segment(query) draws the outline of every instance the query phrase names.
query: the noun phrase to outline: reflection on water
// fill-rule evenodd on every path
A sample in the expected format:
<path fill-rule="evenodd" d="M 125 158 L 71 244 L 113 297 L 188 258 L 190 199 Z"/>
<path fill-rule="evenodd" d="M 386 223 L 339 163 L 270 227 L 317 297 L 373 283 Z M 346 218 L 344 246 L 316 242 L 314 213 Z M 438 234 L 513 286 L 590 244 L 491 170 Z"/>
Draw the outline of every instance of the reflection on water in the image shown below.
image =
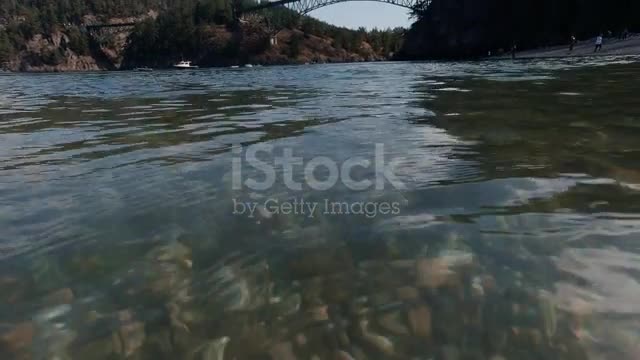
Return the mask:
<path fill-rule="evenodd" d="M 0 75 L 0 353 L 3 359 L 204 359 L 636 359 L 640 357 L 640 249 L 636 243 L 640 232 L 640 154 L 637 143 L 640 128 L 640 67 L 633 57 L 476 63 L 421 63 L 311 66 L 180 72 L 26 75 Z M 242 144 L 273 144 L 275 157 L 288 148 L 305 160 L 324 155 L 339 163 L 354 157 L 374 160 L 375 144 L 383 144 L 385 157 L 397 161 L 396 174 L 408 189 L 353 191 L 340 185 L 325 191 L 291 191 L 280 180 L 267 191 L 232 190 L 231 147 Z M 303 199 L 307 201 L 392 201 L 401 204 L 401 213 L 371 217 L 318 214 L 314 217 L 257 212 L 254 218 L 233 214 L 235 199 L 257 201 Z M 360 169 L 359 178 L 372 180 L 377 174 Z M 305 177 L 299 167 L 292 177 Z"/>

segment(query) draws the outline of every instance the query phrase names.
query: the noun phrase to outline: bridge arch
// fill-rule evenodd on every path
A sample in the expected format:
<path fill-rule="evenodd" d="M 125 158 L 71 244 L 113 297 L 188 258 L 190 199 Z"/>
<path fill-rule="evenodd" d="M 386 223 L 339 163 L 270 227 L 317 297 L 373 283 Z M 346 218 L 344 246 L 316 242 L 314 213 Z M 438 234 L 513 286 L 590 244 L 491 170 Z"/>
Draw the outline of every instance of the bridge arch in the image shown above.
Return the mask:
<path fill-rule="evenodd" d="M 250 13 L 259 11 L 265 9 L 284 6 L 302 15 L 306 15 L 315 10 L 338 3 L 358 1 L 360 2 L 364 1 L 384 3 L 413 10 L 419 5 L 423 7 L 430 4 L 432 0 L 275 0 L 261 3 L 241 10 L 240 13 Z"/>

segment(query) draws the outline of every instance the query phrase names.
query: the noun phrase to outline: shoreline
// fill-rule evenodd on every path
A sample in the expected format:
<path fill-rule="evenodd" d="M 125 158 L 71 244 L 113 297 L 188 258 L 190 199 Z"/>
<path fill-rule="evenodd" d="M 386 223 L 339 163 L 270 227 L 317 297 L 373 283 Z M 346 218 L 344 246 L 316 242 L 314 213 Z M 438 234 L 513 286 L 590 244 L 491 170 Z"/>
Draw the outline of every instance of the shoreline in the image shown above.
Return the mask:
<path fill-rule="evenodd" d="M 533 59 L 556 58 L 571 58 L 605 56 L 629 56 L 640 55 L 640 34 L 631 34 L 625 41 L 617 38 L 609 38 L 604 40 L 602 51 L 594 52 L 595 44 L 595 39 L 584 40 L 577 43 L 572 51 L 569 51 L 569 45 L 560 45 L 542 48 L 521 51 L 516 53 L 516 59 Z M 483 58 L 486 60 L 498 60 L 511 59 L 510 53 L 493 56 Z"/>

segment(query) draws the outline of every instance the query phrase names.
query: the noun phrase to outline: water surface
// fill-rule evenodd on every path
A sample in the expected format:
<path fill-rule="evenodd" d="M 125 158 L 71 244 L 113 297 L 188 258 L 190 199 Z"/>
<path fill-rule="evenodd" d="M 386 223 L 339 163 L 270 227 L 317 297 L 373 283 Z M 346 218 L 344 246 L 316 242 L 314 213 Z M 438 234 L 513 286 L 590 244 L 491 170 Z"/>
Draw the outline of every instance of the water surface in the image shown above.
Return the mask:
<path fill-rule="evenodd" d="M 640 147 L 640 65 L 634 57 L 464 63 L 388 63 L 155 72 L 151 73 L 15 74 L 0 76 L 0 329 L 3 358 L 67 359 L 224 359 L 328 359 L 420 359 L 637 359 L 640 355 Z M 285 186 L 286 166 L 276 165 L 277 184 L 262 191 L 233 188 L 232 149 L 256 144 L 273 146 L 273 152 L 260 158 L 269 164 L 289 149 L 305 163 L 321 155 L 341 164 L 352 158 L 375 160 L 376 145 L 396 164 L 396 176 L 406 187 L 354 191 L 341 184 L 321 192 L 304 183 L 300 191 Z M 281 204 L 298 201 L 398 204 L 399 212 L 382 214 L 281 214 L 259 211 L 253 217 L 233 213 L 237 202 Z M 353 170 L 357 180 L 376 180 L 376 171 L 360 167 Z M 256 169 L 244 167 L 243 178 L 263 176 Z M 304 180 L 303 167 L 296 166 L 291 177 Z M 29 339 L 20 343 L 16 333 Z"/>

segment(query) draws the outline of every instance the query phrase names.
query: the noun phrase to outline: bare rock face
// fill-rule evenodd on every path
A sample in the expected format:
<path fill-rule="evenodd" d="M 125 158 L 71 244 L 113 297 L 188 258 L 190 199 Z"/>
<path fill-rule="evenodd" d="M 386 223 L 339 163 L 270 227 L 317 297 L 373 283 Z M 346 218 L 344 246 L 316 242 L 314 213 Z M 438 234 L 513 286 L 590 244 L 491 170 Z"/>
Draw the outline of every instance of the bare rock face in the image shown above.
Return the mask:
<path fill-rule="evenodd" d="M 15 71 L 38 72 L 57 72 L 80 71 L 90 71 L 103 70 L 92 56 L 78 55 L 64 45 L 69 43 L 69 37 L 65 34 L 61 32 L 56 32 L 47 37 L 41 34 L 37 34 L 26 44 L 26 48 L 18 56 L 18 58 L 8 64 L 9 70 Z"/>

